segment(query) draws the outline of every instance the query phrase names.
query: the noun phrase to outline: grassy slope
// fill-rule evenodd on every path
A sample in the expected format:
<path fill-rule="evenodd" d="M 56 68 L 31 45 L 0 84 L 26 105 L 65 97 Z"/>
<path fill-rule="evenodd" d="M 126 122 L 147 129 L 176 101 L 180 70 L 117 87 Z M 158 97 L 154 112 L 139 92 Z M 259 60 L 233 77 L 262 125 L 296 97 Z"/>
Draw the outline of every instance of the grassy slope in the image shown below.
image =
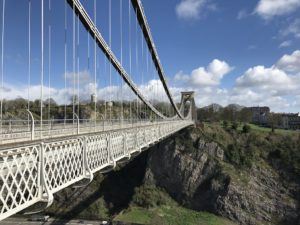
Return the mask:
<path fill-rule="evenodd" d="M 135 189 L 135 194 L 129 207 L 114 218 L 114 221 L 119 221 L 127 223 L 143 224 L 156 225 L 237 225 L 228 220 L 206 212 L 199 212 L 188 209 L 182 207 L 176 202 L 162 189 L 153 186 L 145 184 Z"/>
<path fill-rule="evenodd" d="M 122 214 L 118 215 L 115 219 L 115 221 L 119 221 L 131 223 L 145 224 L 158 225 L 236 225 L 230 221 L 214 215 L 206 212 L 198 212 L 177 206 L 160 206 L 154 208 L 148 209 L 137 207 L 132 207 L 128 210 Z"/>
<path fill-rule="evenodd" d="M 253 131 L 262 132 L 271 132 L 271 128 L 263 127 L 258 126 L 253 124 L 249 124 L 251 128 Z M 286 135 L 287 134 L 296 134 L 298 132 L 299 134 L 299 131 L 291 130 L 279 129 L 275 129 L 275 133 Z M 240 129 L 242 129 L 241 127 Z"/>

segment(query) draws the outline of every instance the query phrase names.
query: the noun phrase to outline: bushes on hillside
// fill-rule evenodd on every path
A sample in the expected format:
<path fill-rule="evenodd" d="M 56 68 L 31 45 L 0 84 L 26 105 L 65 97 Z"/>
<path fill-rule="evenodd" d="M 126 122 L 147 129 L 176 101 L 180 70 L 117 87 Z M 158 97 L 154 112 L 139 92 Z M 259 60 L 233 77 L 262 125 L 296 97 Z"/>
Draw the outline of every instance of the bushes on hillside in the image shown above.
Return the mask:
<path fill-rule="evenodd" d="M 226 159 L 231 163 L 241 168 L 251 168 L 254 158 L 254 153 L 251 148 L 247 150 L 241 146 L 240 146 L 237 144 L 229 144 L 225 152 Z"/>
<path fill-rule="evenodd" d="M 225 120 L 223 122 L 223 128 L 226 129 L 228 128 L 228 122 L 229 121 Z"/>
<path fill-rule="evenodd" d="M 243 133 L 249 133 L 251 129 L 250 125 L 246 124 L 243 126 L 242 132 L 243 130 Z"/>
<path fill-rule="evenodd" d="M 233 130 L 237 130 L 238 128 L 238 123 L 237 122 L 233 122 L 231 126 L 231 127 Z"/>
<path fill-rule="evenodd" d="M 134 205 L 146 208 L 150 208 L 159 206 L 164 205 L 168 205 L 172 204 L 172 200 L 168 194 L 167 194 L 161 189 L 151 185 L 144 185 L 135 189 L 135 194 L 133 197 L 132 202 Z"/>

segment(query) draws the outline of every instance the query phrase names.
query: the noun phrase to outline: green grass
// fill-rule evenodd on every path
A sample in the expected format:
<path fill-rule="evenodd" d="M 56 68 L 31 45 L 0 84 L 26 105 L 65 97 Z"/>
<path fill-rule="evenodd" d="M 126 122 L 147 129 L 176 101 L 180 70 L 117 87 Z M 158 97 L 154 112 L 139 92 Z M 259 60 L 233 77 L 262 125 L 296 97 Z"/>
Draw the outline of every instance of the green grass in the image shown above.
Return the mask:
<path fill-rule="evenodd" d="M 130 223 L 134 223 L 146 225 L 148 224 L 151 225 L 236 225 L 236 224 L 228 220 L 214 215 L 206 212 L 198 212 L 177 206 L 161 206 L 156 208 L 146 209 L 138 207 L 133 207 L 115 217 L 114 221 L 120 221 Z"/>
<path fill-rule="evenodd" d="M 264 127 L 249 123 L 248 125 L 251 127 L 251 130 L 263 133 L 268 133 L 272 131 L 272 129 L 267 127 Z M 275 129 L 275 133 L 286 135 L 289 134 L 295 134 L 300 133 L 299 131 L 293 130 L 277 129 Z M 243 127 L 243 125 L 240 125 L 238 128 L 239 131 L 242 131 Z"/>
<path fill-rule="evenodd" d="M 252 130 L 253 130 L 261 132 L 271 132 L 271 128 L 263 127 L 257 125 L 251 124 L 249 124 Z M 299 133 L 299 131 L 293 130 L 277 129 L 275 129 L 275 133 L 284 134 L 284 135 L 287 134 L 292 134 Z"/>

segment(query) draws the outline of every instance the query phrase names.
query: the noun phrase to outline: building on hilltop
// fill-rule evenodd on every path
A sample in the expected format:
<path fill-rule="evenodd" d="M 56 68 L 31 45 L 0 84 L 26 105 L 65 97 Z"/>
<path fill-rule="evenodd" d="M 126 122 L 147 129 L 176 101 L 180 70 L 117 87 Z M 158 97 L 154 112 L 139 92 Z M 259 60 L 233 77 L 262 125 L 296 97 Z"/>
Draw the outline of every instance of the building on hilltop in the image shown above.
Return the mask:
<path fill-rule="evenodd" d="M 256 107 L 248 107 L 252 114 L 252 123 L 260 125 L 267 126 L 268 124 L 268 116 L 270 113 L 270 108 L 266 106 L 262 107 L 258 107 L 260 106 Z"/>
<path fill-rule="evenodd" d="M 281 121 L 282 125 L 281 125 L 283 129 L 291 129 L 296 130 L 300 129 L 300 113 L 284 113 L 279 115 L 281 115 Z"/>

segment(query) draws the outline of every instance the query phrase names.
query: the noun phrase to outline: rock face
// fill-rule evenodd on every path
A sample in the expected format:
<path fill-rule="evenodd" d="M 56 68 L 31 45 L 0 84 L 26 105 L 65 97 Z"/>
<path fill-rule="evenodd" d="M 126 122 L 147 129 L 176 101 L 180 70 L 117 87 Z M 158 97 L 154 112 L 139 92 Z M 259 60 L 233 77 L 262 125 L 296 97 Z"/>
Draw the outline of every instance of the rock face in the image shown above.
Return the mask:
<path fill-rule="evenodd" d="M 185 206 L 198 210 L 206 210 L 220 215 L 243 224 L 251 225 L 258 224 L 300 224 L 299 219 L 299 192 L 300 188 L 298 184 L 286 180 L 276 171 L 268 165 L 254 166 L 247 171 L 241 172 L 237 170 L 231 165 L 224 160 L 224 152 L 215 142 L 207 142 L 196 132 L 191 130 L 181 132 L 179 137 L 167 139 L 153 148 L 149 154 L 148 163 L 145 175 L 145 182 L 149 184 L 156 185 L 163 188 L 174 198 Z"/>

